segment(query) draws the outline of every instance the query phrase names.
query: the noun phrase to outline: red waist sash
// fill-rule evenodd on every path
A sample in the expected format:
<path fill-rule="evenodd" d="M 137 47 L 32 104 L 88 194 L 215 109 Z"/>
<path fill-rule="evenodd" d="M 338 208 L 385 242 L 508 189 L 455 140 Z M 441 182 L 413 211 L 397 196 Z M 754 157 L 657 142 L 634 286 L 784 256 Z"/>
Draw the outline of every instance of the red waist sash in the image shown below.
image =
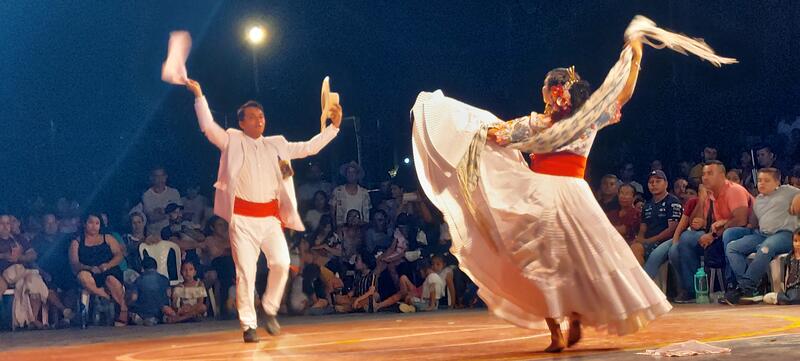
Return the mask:
<path fill-rule="evenodd" d="M 280 219 L 279 204 L 277 200 L 274 200 L 267 203 L 260 203 L 252 202 L 236 197 L 234 201 L 234 206 L 233 213 L 239 215 L 253 217 L 268 217 L 272 216 Z"/>
<path fill-rule="evenodd" d="M 555 153 L 537 154 L 531 156 L 531 162 L 530 169 L 536 173 L 560 176 L 574 177 L 583 179 L 584 178 L 587 161 L 587 158 L 579 155 L 567 152 L 559 152 Z"/>

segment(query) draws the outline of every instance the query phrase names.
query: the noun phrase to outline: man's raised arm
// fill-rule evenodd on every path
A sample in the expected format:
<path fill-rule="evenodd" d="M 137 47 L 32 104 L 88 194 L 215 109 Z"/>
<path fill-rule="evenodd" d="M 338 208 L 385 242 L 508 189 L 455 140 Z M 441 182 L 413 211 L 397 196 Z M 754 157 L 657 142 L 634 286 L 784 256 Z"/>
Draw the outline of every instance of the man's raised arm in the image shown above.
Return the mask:
<path fill-rule="evenodd" d="M 217 124 L 214 120 L 205 97 L 204 96 L 200 84 L 196 81 L 189 79 L 186 86 L 195 96 L 195 105 L 194 105 L 198 120 L 199 125 L 201 130 L 209 140 L 213 144 L 222 150 L 228 145 L 228 135 L 226 131 Z"/>

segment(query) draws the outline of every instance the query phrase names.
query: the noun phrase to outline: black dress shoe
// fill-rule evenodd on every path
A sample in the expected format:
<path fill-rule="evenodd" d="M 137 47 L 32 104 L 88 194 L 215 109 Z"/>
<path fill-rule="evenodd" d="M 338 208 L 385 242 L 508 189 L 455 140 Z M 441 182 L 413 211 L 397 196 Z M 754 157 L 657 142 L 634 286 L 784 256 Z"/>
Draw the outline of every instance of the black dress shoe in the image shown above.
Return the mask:
<path fill-rule="evenodd" d="M 280 326 L 275 315 L 267 315 L 266 323 L 264 327 L 268 334 L 275 336 L 279 334 L 280 334 Z"/>
<path fill-rule="evenodd" d="M 255 343 L 259 342 L 259 337 L 258 337 L 256 329 L 252 328 L 248 328 L 247 330 L 243 332 L 243 339 L 245 343 Z"/>

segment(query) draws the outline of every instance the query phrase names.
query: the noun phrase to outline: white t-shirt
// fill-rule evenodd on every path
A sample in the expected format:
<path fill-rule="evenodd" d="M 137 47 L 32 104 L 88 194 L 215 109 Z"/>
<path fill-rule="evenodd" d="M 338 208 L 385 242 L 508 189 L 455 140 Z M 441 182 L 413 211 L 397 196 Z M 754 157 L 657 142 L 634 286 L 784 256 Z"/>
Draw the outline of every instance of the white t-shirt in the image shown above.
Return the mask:
<path fill-rule="evenodd" d="M 150 214 L 155 209 L 159 208 L 164 209 L 168 204 L 173 203 L 180 204 L 181 198 L 180 193 L 175 189 L 167 186 L 163 192 L 156 193 L 151 186 L 142 196 L 142 207 L 145 214 Z M 161 229 L 162 229 L 169 224 L 168 218 L 166 218 L 158 222 L 152 222 L 147 225 L 149 234 L 160 234 Z"/>
<path fill-rule="evenodd" d="M 422 286 L 422 291 L 421 298 L 424 300 L 430 300 L 429 298 L 431 291 L 434 291 L 435 298 L 436 300 L 440 299 L 443 295 L 445 286 L 444 282 L 440 276 L 434 272 L 431 272 L 426 278 Z"/>
<path fill-rule="evenodd" d="M 346 223 L 346 216 L 349 211 L 353 209 L 360 211 L 362 222 L 369 222 L 369 213 L 371 206 L 371 202 L 368 191 L 359 185 L 356 194 L 352 195 L 346 191 L 345 185 L 342 185 L 334 189 L 331 199 L 331 206 L 334 207 L 336 214 L 336 225 Z"/>

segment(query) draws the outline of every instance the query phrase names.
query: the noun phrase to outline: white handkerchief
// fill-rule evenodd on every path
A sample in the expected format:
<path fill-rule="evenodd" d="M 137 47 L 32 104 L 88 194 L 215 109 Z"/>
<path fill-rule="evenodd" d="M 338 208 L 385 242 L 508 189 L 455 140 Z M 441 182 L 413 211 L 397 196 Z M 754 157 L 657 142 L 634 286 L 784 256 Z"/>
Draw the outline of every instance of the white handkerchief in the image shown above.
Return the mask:
<path fill-rule="evenodd" d="M 185 64 L 191 49 L 192 42 L 190 34 L 186 31 L 174 31 L 170 33 L 170 39 L 168 45 L 168 54 L 166 59 L 162 66 L 162 80 L 168 83 L 179 85 L 185 85 L 189 81 Z"/>

